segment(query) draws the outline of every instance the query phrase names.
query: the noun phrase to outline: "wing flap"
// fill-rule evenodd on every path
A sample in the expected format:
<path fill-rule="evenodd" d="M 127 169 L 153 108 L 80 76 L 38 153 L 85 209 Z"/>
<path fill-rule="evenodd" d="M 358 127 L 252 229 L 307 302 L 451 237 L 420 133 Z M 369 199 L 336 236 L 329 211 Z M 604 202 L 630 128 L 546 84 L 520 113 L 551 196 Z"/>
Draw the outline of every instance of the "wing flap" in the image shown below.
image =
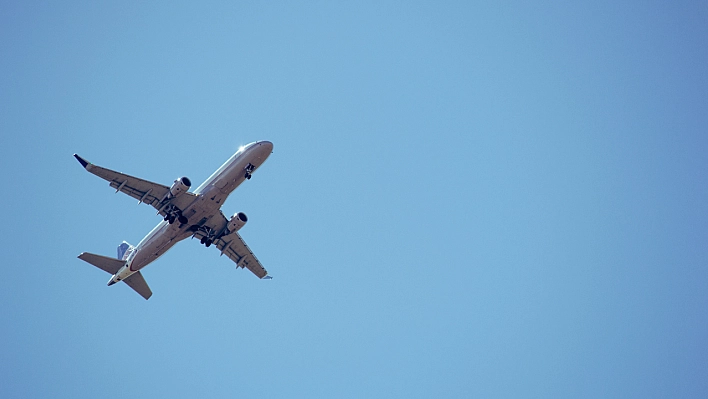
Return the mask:
<path fill-rule="evenodd" d="M 139 202 L 154 206 L 159 205 L 159 203 L 167 191 L 162 189 L 164 187 L 155 187 L 160 185 L 136 178 L 125 175 L 122 180 L 115 179 L 108 182 L 110 186 L 118 191 L 122 192 L 138 200 Z"/>
<path fill-rule="evenodd" d="M 247 245 L 241 236 L 237 233 L 233 233 L 216 241 L 217 248 L 221 250 L 222 254 L 227 256 L 238 265 L 236 267 L 246 268 L 248 269 L 259 278 L 263 278 L 267 276 L 268 273 Z"/>

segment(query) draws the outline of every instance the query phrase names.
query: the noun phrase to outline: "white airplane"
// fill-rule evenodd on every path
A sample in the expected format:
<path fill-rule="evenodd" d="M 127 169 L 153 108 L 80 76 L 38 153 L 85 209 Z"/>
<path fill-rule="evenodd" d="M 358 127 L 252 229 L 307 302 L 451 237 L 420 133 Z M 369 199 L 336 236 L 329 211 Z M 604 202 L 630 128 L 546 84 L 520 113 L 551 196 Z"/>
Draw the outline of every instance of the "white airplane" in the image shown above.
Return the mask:
<path fill-rule="evenodd" d="M 123 281 L 147 300 L 152 294 L 140 270 L 164 254 L 176 243 L 189 237 L 198 237 L 206 247 L 213 245 L 236 263 L 236 267 L 247 268 L 261 279 L 271 279 L 267 272 L 237 232 L 247 221 L 246 215 L 240 211 L 227 220 L 220 209 L 230 193 L 251 176 L 265 161 L 272 152 L 273 144 L 268 141 L 259 141 L 243 146 L 192 193 L 188 192 L 192 182 L 186 177 L 177 178 L 171 187 L 147 181 L 91 164 L 76 154 L 74 156 L 86 170 L 108 181 L 113 188 L 157 209 L 163 220 L 135 246 L 123 242 L 118 248 L 118 259 L 84 252 L 77 257 L 111 274 L 108 286 Z"/>

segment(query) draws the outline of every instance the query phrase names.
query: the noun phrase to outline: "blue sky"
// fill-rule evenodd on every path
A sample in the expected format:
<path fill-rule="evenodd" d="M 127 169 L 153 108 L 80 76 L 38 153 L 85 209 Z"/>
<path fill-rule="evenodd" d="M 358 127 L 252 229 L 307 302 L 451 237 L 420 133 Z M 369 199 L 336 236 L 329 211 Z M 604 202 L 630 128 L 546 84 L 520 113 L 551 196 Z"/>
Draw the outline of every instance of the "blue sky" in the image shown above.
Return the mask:
<path fill-rule="evenodd" d="M 266 5 L 234 2 L 180 3 L 9 2 L 0 14 L 0 144 L 5 218 L 0 240 L 4 254 L 0 308 L 0 397 L 535 397 L 705 397 L 708 393 L 707 199 L 708 7 L 702 2 L 597 2 L 582 5 L 563 2 L 273 2 Z M 75 258 L 83 251 L 112 255 L 123 239 L 135 245 L 159 220 L 153 209 L 112 191 L 105 182 L 84 171 L 71 155 L 75 152 L 97 164 L 164 184 L 185 175 L 199 185 L 244 143 L 270 139 L 275 151 L 259 171 L 228 198 L 223 213 L 247 212 L 250 220 L 241 234 L 275 279 L 263 282 L 193 240 L 181 243 L 143 272 L 155 295 L 147 302 L 123 285 L 107 287 L 108 275 Z"/>

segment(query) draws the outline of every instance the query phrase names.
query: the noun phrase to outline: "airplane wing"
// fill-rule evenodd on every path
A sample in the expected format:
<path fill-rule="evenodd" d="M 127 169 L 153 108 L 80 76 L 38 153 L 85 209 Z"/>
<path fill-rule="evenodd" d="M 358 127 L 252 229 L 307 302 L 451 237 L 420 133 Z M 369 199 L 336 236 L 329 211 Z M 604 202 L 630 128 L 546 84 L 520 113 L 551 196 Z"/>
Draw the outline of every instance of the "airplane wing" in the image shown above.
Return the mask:
<path fill-rule="evenodd" d="M 111 187 L 136 199 L 141 203 L 145 203 L 151 205 L 160 212 L 161 215 L 165 216 L 164 208 L 166 204 L 163 201 L 170 189 L 170 187 L 152 182 L 108 169 L 92 164 L 74 153 L 74 156 L 88 172 L 98 176 L 107 181 Z M 173 198 L 168 202 L 181 210 L 186 209 L 197 197 L 197 195 L 189 192 L 185 192 L 175 198 Z"/>
<path fill-rule="evenodd" d="M 222 254 L 227 256 L 236 263 L 237 267 L 247 268 L 259 278 L 269 278 L 268 273 L 238 233 L 239 232 L 235 232 L 214 240 L 213 244 Z M 223 213 L 219 212 L 218 216 L 212 217 L 204 226 L 212 229 L 217 232 L 224 231 L 228 222 Z M 206 235 L 201 231 L 199 231 L 193 236 L 200 239 Z"/>

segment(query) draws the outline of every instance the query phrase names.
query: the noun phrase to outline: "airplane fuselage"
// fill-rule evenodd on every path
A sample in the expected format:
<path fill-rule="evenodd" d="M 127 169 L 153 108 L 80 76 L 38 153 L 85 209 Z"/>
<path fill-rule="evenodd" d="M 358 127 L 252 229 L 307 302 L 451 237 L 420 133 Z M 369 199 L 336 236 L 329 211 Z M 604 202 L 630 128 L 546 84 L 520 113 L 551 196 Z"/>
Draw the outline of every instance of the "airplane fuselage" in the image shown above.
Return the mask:
<path fill-rule="evenodd" d="M 162 221 L 150 232 L 146 235 L 128 256 L 125 265 L 113 275 L 108 285 L 124 280 L 157 259 L 169 250 L 175 244 L 193 235 L 196 228 L 205 224 L 213 217 L 220 214 L 220 208 L 234 189 L 246 179 L 246 174 L 251 173 L 261 166 L 273 150 L 273 143 L 266 141 L 258 141 L 242 147 L 203 183 L 194 192 L 197 196 L 191 204 L 182 210 L 182 215 L 189 221 L 186 223 Z"/>

